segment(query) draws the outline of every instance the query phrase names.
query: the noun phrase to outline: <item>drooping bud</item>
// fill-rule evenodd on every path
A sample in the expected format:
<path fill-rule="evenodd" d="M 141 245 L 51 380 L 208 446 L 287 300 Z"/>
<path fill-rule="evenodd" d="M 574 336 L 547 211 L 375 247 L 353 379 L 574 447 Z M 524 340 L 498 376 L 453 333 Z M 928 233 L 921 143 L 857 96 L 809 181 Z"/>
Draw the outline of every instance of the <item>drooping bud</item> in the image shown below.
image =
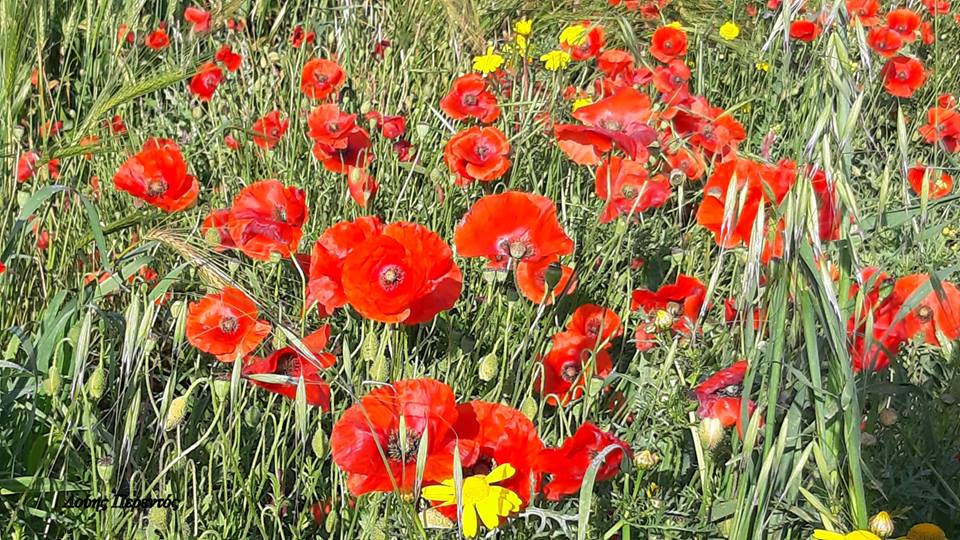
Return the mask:
<path fill-rule="evenodd" d="M 899 416 L 898 412 L 894 408 L 887 407 L 880 411 L 879 416 L 879 420 L 881 424 L 887 427 L 891 427 L 897 423 Z"/>
<path fill-rule="evenodd" d="M 885 511 L 881 511 L 869 519 L 869 530 L 881 538 L 886 538 L 893 534 L 894 530 L 894 524 L 889 513 Z"/>
<path fill-rule="evenodd" d="M 89 398 L 96 402 L 103 396 L 105 390 L 106 376 L 106 372 L 102 365 L 99 365 L 92 373 L 89 379 L 88 379 L 86 387 Z"/>
<path fill-rule="evenodd" d="M 531 420 L 535 419 L 539 409 L 537 401 L 531 396 L 527 396 L 522 403 L 520 408 L 521 412 Z"/>
<path fill-rule="evenodd" d="M 180 396 L 172 400 L 169 406 L 163 427 L 164 431 L 169 431 L 174 429 L 182 423 L 188 411 L 189 399 L 189 394 Z"/>
<path fill-rule="evenodd" d="M 498 376 L 499 372 L 499 360 L 495 353 L 491 353 L 486 355 L 480 360 L 478 368 L 478 373 L 481 380 L 485 382 L 490 382 Z"/>
<path fill-rule="evenodd" d="M 105 455 L 98 459 L 97 464 L 97 469 L 98 475 L 104 483 L 108 483 L 111 481 L 114 467 L 114 461 L 113 457 L 109 455 Z"/>
<path fill-rule="evenodd" d="M 325 457 L 327 448 L 327 438 L 325 433 L 322 428 L 316 430 L 311 441 L 311 446 L 316 456 L 319 458 Z"/>
<path fill-rule="evenodd" d="M 168 508 L 161 506 L 152 506 L 148 512 L 148 523 L 156 530 L 162 532 L 166 532 L 168 517 Z"/>
<path fill-rule="evenodd" d="M 698 433 L 701 443 L 705 449 L 712 450 L 717 447 L 724 438 L 725 434 L 723 426 L 719 419 L 707 417 L 702 419 L 698 429 Z"/>
<path fill-rule="evenodd" d="M 328 533 L 332 533 L 336 528 L 338 523 L 339 517 L 338 512 L 336 508 L 331 508 L 330 512 L 327 516 L 325 522 L 325 529 Z"/>

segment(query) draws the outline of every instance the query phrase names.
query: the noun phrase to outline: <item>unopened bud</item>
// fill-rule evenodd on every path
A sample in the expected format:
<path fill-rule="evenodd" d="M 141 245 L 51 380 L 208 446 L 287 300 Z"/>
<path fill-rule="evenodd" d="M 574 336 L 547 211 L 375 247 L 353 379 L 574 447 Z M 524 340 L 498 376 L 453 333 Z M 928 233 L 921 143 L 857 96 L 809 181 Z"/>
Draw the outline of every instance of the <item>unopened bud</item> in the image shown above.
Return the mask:
<path fill-rule="evenodd" d="M 453 521 L 434 508 L 426 508 L 420 515 L 421 521 L 426 529 L 452 529 L 455 525 Z"/>
<path fill-rule="evenodd" d="M 169 406 L 163 427 L 164 431 L 169 431 L 174 429 L 180 425 L 184 419 L 188 411 L 188 401 L 189 395 L 183 395 L 172 400 Z"/>
<path fill-rule="evenodd" d="M 158 506 L 152 506 L 148 513 L 148 523 L 156 530 L 162 532 L 166 531 L 168 518 L 168 510 L 166 507 Z"/>
<path fill-rule="evenodd" d="M 327 440 L 325 433 L 322 429 L 317 429 L 311 441 L 311 446 L 313 451 L 318 458 L 322 458 L 326 456 Z"/>
<path fill-rule="evenodd" d="M 669 329 L 673 326 L 674 322 L 674 318 L 672 314 L 666 310 L 656 310 L 656 312 L 654 320 L 654 324 L 657 329 L 662 331 Z"/>
<path fill-rule="evenodd" d="M 548 266 L 544 274 L 544 278 L 547 291 L 552 292 L 559 283 L 563 274 L 561 264 L 554 262 Z"/>
<path fill-rule="evenodd" d="M 104 483 L 109 483 L 112 477 L 114 465 L 114 461 L 112 456 L 106 455 L 97 460 L 97 469 L 98 475 Z"/>
<path fill-rule="evenodd" d="M 634 464 L 640 469 L 649 469 L 654 467 L 660 462 L 660 457 L 655 453 L 647 449 L 643 449 L 634 456 Z"/>
<path fill-rule="evenodd" d="M 522 413 L 530 419 L 533 420 L 536 416 L 538 412 L 538 403 L 532 396 L 528 396 L 522 403 L 520 409 Z"/>
<path fill-rule="evenodd" d="M 230 380 L 223 378 L 215 378 L 212 383 L 213 395 L 215 399 L 221 402 L 225 400 L 228 397 L 230 388 Z"/>
<path fill-rule="evenodd" d="M 485 382 L 490 382 L 498 376 L 499 372 L 499 360 L 495 353 L 490 353 L 482 358 L 479 363 L 478 372 L 480 379 Z"/>
<path fill-rule="evenodd" d="M 371 363 L 374 362 L 379 352 L 379 341 L 377 335 L 373 332 L 367 332 L 361 343 L 360 352 L 360 356 L 363 361 Z"/>
<path fill-rule="evenodd" d="M 92 373 L 86 384 L 87 394 L 92 400 L 97 401 L 103 396 L 105 390 L 106 376 L 105 370 L 102 366 L 98 366 Z"/>
<path fill-rule="evenodd" d="M 879 416 L 879 420 L 881 424 L 887 427 L 891 427 L 897 423 L 899 416 L 898 412 L 895 409 L 887 407 L 880 411 Z"/>
<path fill-rule="evenodd" d="M 725 432 L 722 424 L 719 419 L 707 417 L 702 419 L 698 429 L 698 433 L 702 446 L 708 450 L 712 450 L 717 447 L 724 438 Z"/>
<path fill-rule="evenodd" d="M 328 533 L 332 533 L 336 528 L 339 520 L 339 516 L 338 512 L 336 508 L 331 508 L 330 512 L 327 516 L 325 522 L 325 528 Z"/>
<path fill-rule="evenodd" d="M 894 525 L 890 515 L 885 511 L 881 511 L 872 517 L 869 521 L 869 530 L 881 538 L 886 538 L 893 534 L 894 530 Z"/>

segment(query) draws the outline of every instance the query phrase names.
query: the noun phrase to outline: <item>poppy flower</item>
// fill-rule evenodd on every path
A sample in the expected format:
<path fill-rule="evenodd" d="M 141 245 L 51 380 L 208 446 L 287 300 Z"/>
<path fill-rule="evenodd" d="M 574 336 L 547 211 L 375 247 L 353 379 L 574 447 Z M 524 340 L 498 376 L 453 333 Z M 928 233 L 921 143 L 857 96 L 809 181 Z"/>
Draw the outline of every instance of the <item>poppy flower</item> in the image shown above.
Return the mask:
<path fill-rule="evenodd" d="M 886 369 L 899 352 L 900 348 L 909 338 L 902 320 L 896 320 L 896 311 L 900 308 L 887 298 L 871 313 L 869 320 L 866 315 L 859 322 L 855 316 L 848 321 L 849 346 L 852 368 L 855 373 L 866 372 L 878 372 Z M 868 334 L 868 321 L 872 323 L 872 333 Z"/>
<path fill-rule="evenodd" d="M 909 9 L 902 8 L 890 11 L 887 15 L 887 26 L 901 35 L 904 40 L 908 42 L 912 42 L 916 39 L 915 35 L 921 24 L 921 20 L 918 14 Z"/>
<path fill-rule="evenodd" d="M 840 236 L 841 215 L 835 183 L 828 180 L 826 174 L 823 170 L 818 170 L 810 180 L 817 203 L 818 215 L 818 227 L 819 237 L 822 242 L 837 240 Z"/>
<path fill-rule="evenodd" d="M 686 56 L 688 44 L 687 37 L 684 31 L 670 26 L 664 26 L 657 29 L 653 34 L 649 51 L 656 59 L 664 63 L 669 63 L 674 60 Z"/>
<path fill-rule="evenodd" d="M 406 140 L 399 140 L 393 143 L 392 148 L 400 162 L 407 162 L 412 161 L 415 156 L 412 144 Z"/>
<path fill-rule="evenodd" d="M 624 333 L 619 316 L 612 310 L 593 304 L 585 304 L 580 306 L 575 310 L 566 326 L 566 330 L 583 336 L 590 340 L 592 348 L 598 345 L 605 348 L 609 346 L 611 341 Z"/>
<path fill-rule="evenodd" d="M 111 130 L 114 134 L 122 134 L 126 133 L 126 127 L 120 115 L 115 115 L 111 120 L 110 126 Z"/>
<path fill-rule="evenodd" d="M 319 407 L 325 412 L 330 411 L 330 388 L 321 375 L 322 370 L 332 367 L 336 361 L 335 355 L 323 351 L 329 338 L 330 326 L 324 325 L 319 329 L 301 340 L 313 357 L 308 356 L 291 345 L 277 350 L 265 358 L 254 358 L 243 366 L 242 375 L 255 385 L 291 399 L 296 399 L 299 379 L 303 377 L 306 403 L 312 406 Z"/>
<path fill-rule="evenodd" d="M 799 41 L 810 42 L 814 41 L 820 34 L 822 30 L 820 26 L 816 21 L 804 20 L 797 20 L 791 22 L 789 30 L 790 37 Z"/>
<path fill-rule="evenodd" d="M 590 377 L 606 377 L 612 371 L 612 361 L 605 347 L 594 352 L 596 340 L 574 331 L 565 331 L 555 334 L 551 339 L 551 347 L 546 356 L 539 359 L 543 366 L 542 373 L 538 375 L 534 383 L 535 390 L 546 398 L 547 404 L 564 406 L 571 401 L 582 397 Z"/>
<path fill-rule="evenodd" d="M 699 318 L 706 294 L 706 287 L 700 280 L 692 276 L 680 274 L 673 284 L 665 284 L 655 291 L 643 289 L 633 291 L 631 299 L 631 311 L 641 309 L 648 313 L 655 310 L 666 310 L 674 319 L 673 329 L 678 332 L 690 332 Z"/>
<path fill-rule="evenodd" d="M 300 89 L 309 98 L 317 100 L 323 100 L 337 91 L 345 83 L 346 75 L 340 66 L 335 62 L 322 58 L 317 58 L 307 62 L 302 69 Z"/>
<path fill-rule="evenodd" d="M 60 161 L 58 158 L 54 158 L 47 161 L 48 173 L 50 178 L 55 180 L 60 177 L 59 167 Z"/>
<path fill-rule="evenodd" d="M 587 125 L 605 130 L 608 137 L 621 148 L 629 158 L 641 161 L 648 157 L 647 146 L 657 139 L 657 133 L 647 124 L 655 118 L 649 97 L 632 87 L 628 87 L 608 97 L 577 109 L 571 116 Z"/>
<path fill-rule="evenodd" d="M 572 60 L 576 61 L 580 61 L 595 57 L 597 56 L 605 43 L 604 36 L 604 32 L 602 27 L 585 21 L 585 22 L 567 27 L 561 33 L 559 40 L 561 48 L 569 54 Z"/>
<path fill-rule="evenodd" d="M 325 316 L 332 314 L 334 310 L 346 304 L 347 299 L 343 290 L 342 277 L 343 263 L 349 253 L 357 246 L 363 243 L 368 239 L 380 235 L 384 226 L 376 216 L 361 217 L 353 221 L 342 221 L 325 230 L 315 243 L 311 253 L 307 291 L 307 304 L 309 308 L 318 303 L 321 314 Z"/>
<path fill-rule="evenodd" d="M 684 148 L 680 148 L 672 152 L 665 152 L 664 155 L 671 171 L 679 171 L 689 180 L 696 180 L 700 178 L 705 174 L 706 164 L 703 157 L 698 151 Z"/>
<path fill-rule="evenodd" d="M 937 179 L 937 172 L 928 171 L 927 167 L 921 165 L 917 165 L 908 169 L 907 179 L 910 186 L 914 193 L 918 196 L 922 195 L 925 183 L 927 187 L 927 194 L 930 199 L 938 199 L 952 193 L 954 181 L 953 177 L 945 172 L 941 173 Z"/>
<path fill-rule="evenodd" d="M 613 78 L 631 73 L 634 69 L 635 59 L 629 52 L 619 49 L 607 49 L 597 56 L 597 68 L 607 77 Z"/>
<path fill-rule="evenodd" d="M 258 320 L 258 310 L 256 304 L 241 290 L 231 287 L 226 287 L 219 293 L 211 293 L 197 301 L 189 304 L 186 321 L 186 335 L 189 342 L 199 350 L 216 356 L 219 361 L 228 362 L 244 357 L 255 349 L 271 331 L 271 326 L 267 321 Z"/>
<path fill-rule="evenodd" d="M 305 193 L 300 189 L 293 186 L 286 187 L 276 179 L 268 179 L 256 182 L 246 187 L 237 194 L 230 209 L 230 215 L 228 225 L 230 236 L 240 250 L 253 259 L 263 261 L 269 261 L 274 252 L 285 258 L 296 252 L 302 236 L 302 227 L 308 216 Z"/>
<path fill-rule="evenodd" d="M 738 361 L 731 366 L 713 374 L 693 389 L 692 395 L 700 403 L 696 414 L 701 418 L 713 418 L 720 421 L 723 428 L 727 428 L 737 425 L 738 433 L 743 434 L 743 427 L 741 415 L 743 383 L 748 367 L 747 361 Z M 747 412 L 750 417 L 756 408 L 755 404 L 752 400 L 747 402 Z"/>
<path fill-rule="evenodd" d="M 444 160 L 452 173 L 457 174 L 456 185 L 465 186 L 474 181 L 488 182 L 502 177 L 510 167 L 510 161 L 508 157 L 510 152 L 510 146 L 504 134 L 496 127 L 473 127 L 456 133 L 447 143 L 444 150 Z"/>
<path fill-rule="evenodd" d="M 43 230 L 37 234 L 36 245 L 37 249 L 43 251 L 49 248 L 50 240 L 50 235 L 47 230 Z"/>
<path fill-rule="evenodd" d="M 898 56 L 888 59 L 881 71 L 884 78 L 884 87 L 890 95 L 899 97 L 910 98 L 923 84 L 927 75 L 924 67 L 921 61 L 915 58 L 902 56 Z"/>
<path fill-rule="evenodd" d="M 200 101 L 205 102 L 211 99 L 218 86 L 223 81 L 223 72 L 214 62 L 209 62 L 200 66 L 197 72 L 191 80 L 189 87 L 191 93 L 195 95 Z"/>
<path fill-rule="evenodd" d="M 939 334 L 950 341 L 960 338 L 960 288 L 951 283 L 944 281 L 939 281 L 939 287 L 934 287 L 928 274 L 913 274 L 901 278 L 896 281 L 888 298 L 895 308 L 897 315 L 905 309 L 909 310 L 903 318 L 903 324 L 907 339 L 921 333 L 926 343 L 933 345 L 940 345 Z"/>
<path fill-rule="evenodd" d="M 236 247 L 228 229 L 230 214 L 230 209 L 220 209 L 211 211 L 201 224 L 201 234 L 207 242 L 213 246 L 216 251 L 222 251 L 226 249 Z"/>
<path fill-rule="evenodd" d="M 874 51 L 882 56 L 889 58 L 894 56 L 903 46 L 903 39 L 900 33 L 892 29 L 885 27 L 877 27 L 870 30 L 867 36 L 867 43 Z"/>
<path fill-rule="evenodd" d="M 378 182 L 370 175 L 366 169 L 354 167 L 350 167 L 346 175 L 349 193 L 352 199 L 362 208 L 366 208 L 368 204 L 376 194 L 379 188 Z"/>
<path fill-rule="evenodd" d="M 595 177 L 595 191 L 597 196 L 607 202 L 600 217 L 600 223 L 608 223 L 620 215 L 630 215 L 641 213 L 648 209 L 663 206 L 671 194 L 670 184 L 664 176 L 660 175 L 650 178 L 643 164 L 635 161 L 622 159 L 616 156 L 611 156 L 598 167 Z"/>
<path fill-rule="evenodd" d="M 517 264 L 515 272 L 516 285 L 521 294 L 530 301 L 539 304 L 552 305 L 559 295 L 572 293 L 576 288 L 576 280 L 571 281 L 574 277 L 574 270 L 569 266 L 559 264 L 558 257 L 554 255 L 537 261 L 522 261 Z M 547 273 L 554 273 L 558 274 L 556 282 L 548 293 Z"/>
<path fill-rule="evenodd" d="M 733 325 L 745 318 L 741 312 L 736 308 L 736 299 L 731 297 L 724 300 L 724 319 L 727 324 Z M 765 310 L 758 308 L 752 309 L 752 323 L 754 330 L 759 330 L 766 318 Z"/>
<path fill-rule="evenodd" d="M 858 20 L 862 26 L 869 28 L 877 25 L 882 21 L 878 15 L 880 5 L 879 0 L 846 0 L 846 7 L 848 15 L 854 20 Z"/>
<path fill-rule="evenodd" d="M 655 88 L 664 95 L 664 100 L 669 101 L 685 99 L 688 95 L 688 83 L 691 73 L 689 67 L 681 60 L 673 60 L 666 66 L 657 67 L 654 71 L 652 80 Z"/>
<path fill-rule="evenodd" d="M 308 135 L 314 140 L 313 153 L 328 171 L 339 173 L 347 173 L 353 167 L 365 167 L 374 159 L 370 147 L 370 139 L 366 131 L 356 125 L 356 115 L 343 113 L 336 104 L 324 104 L 312 110 L 308 117 Z"/>
<path fill-rule="evenodd" d="M 949 0 L 922 0 L 923 5 L 931 16 L 935 16 L 944 15 L 948 13 L 950 9 L 950 4 Z"/>
<path fill-rule="evenodd" d="M 461 120 L 465 118 L 475 118 L 483 123 L 488 124 L 496 120 L 500 114 L 497 97 L 488 88 L 486 79 L 478 73 L 470 73 L 461 76 L 454 80 L 451 89 L 440 101 L 440 109 L 454 120 Z"/>
<path fill-rule="evenodd" d="M 223 64 L 229 72 L 236 72 L 241 66 L 243 56 L 234 52 L 229 44 L 224 44 L 219 48 L 215 54 L 215 60 Z"/>
<path fill-rule="evenodd" d="M 174 212 L 185 209 L 194 203 L 199 193 L 199 183 L 195 177 L 187 173 L 187 165 L 176 143 L 170 139 L 150 138 L 144 144 L 141 151 L 127 159 L 121 166 L 114 177 L 114 183 L 117 189 L 124 191 L 166 212 Z"/>
<path fill-rule="evenodd" d="M 63 122 L 60 120 L 56 120 L 54 121 L 49 121 L 45 122 L 40 126 L 39 133 L 42 138 L 46 138 L 60 134 L 63 128 Z"/>
<path fill-rule="evenodd" d="M 224 136 L 224 143 L 229 149 L 234 150 L 239 149 L 241 145 L 240 141 L 235 138 L 232 134 L 229 133 Z"/>
<path fill-rule="evenodd" d="M 290 41 L 294 48 L 299 48 L 305 43 L 310 44 L 315 42 L 316 36 L 314 31 L 305 32 L 301 25 L 297 25 L 294 29 L 291 36 Z"/>
<path fill-rule="evenodd" d="M 698 148 L 711 155 L 728 156 L 746 136 L 746 132 L 743 126 L 730 114 L 721 108 L 712 106 L 702 95 L 691 98 L 680 107 L 674 106 L 662 113 L 664 117 L 672 119 L 672 126 L 675 136 L 688 138 L 688 144 L 693 148 Z"/>
<path fill-rule="evenodd" d="M 209 31 L 211 27 L 211 14 L 210 12 L 195 6 L 188 6 L 184 12 L 184 19 L 192 25 L 194 32 L 201 33 Z"/>
<path fill-rule="evenodd" d="M 289 126 L 289 120 L 283 118 L 280 111 L 274 110 L 261 117 L 253 123 L 251 130 L 254 134 L 253 139 L 254 144 L 261 148 L 269 150 L 276 146 L 279 141 L 286 132 Z"/>
<path fill-rule="evenodd" d="M 36 164 L 40 157 L 39 153 L 33 151 L 29 151 L 21 154 L 17 161 L 16 174 L 18 182 L 22 183 L 35 175 L 36 171 Z"/>
<path fill-rule="evenodd" d="M 589 421 L 578 428 L 574 435 L 566 439 L 559 448 L 542 450 L 538 459 L 538 468 L 544 474 L 551 475 L 551 480 L 542 488 L 547 500 L 557 501 L 566 495 L 574 494 L 579 492 L 586 473 L 594 459 L 613 445 L 618 448 L 608 452 L 596 472 L 595 482 L 603 482 L 615 477 L 624 458 L 632 459 L 632 451 L 628 444 L 610 433 L 601 430 Z"/>
<path fill-rule="evenodd" d="M 587 126 L 568 124 L 555 124 L 553 128 L 558 147 L 574 162 L 581 165 L 593 165 L 599 163 L 604 155 L 612 149 L 614 143 L 604 130 Z"/>
<path fill-rule="evenodd" d="M 918 128 L 920 135 L 930 144 L 941 143 L 948 152 L 955 152 L 960 151 L 960 115 L 954 107 L 939 106 L 928 109 L 927 123 Z"/>
<path fill-rule="evenodd" d="M 426 484 L 438 483 L 453 477 L 453 452 L 459 447 L 462 467 L 471 467 L 476 460 L 477 452 L 476 445 L 458 436 L 453 429 L 459 415 L 452 391 L 449 386 L 432 379 L 410 379 L 397 381 L 390 385 L 376 388 L 345 411 L 333 428 L 330 439 L 332 458 L 339 468 L 348 474 L 347 487 L 354 497 L 371 492 L 411 491 L 417 478 L 417 459 L 422 441 L 427 444 L 422 480 Z"/>
<path fill-rule="evenodd" d="M 452 252 L 440 236 L 419 224 L 398 221 L 386 226 L 380 234 L 369 238 L 351 250 L 343 260 L 342 275 L 343 291 L 347 301 L 365 318 L 390 323 L 416 324 L 432 320 L 438 313 L 451 308 L 459 297 L 462 287 L 462 274 L 452 258 Z"/>
<path fill-rule="evenodd" d="M 515 191 L 509 191 L 504 193 L 484 196 L 475 203 L 456 226 L 454 240 L 459 255 L 465 257 L 483 257 L 488 259 L 490 268 L 506 268 L 509 260 L 534 262 L 555 255 L 570 255 L 573 250 L 573 241 L 566 235 L 556 216 L 556 208 L 553 202 L 545 196 Z"/>
<path fill-rule="evenodd" d="M 387 116 L 375 111 L 369 111 L 364 118 L 375 120 L 375 125 L 383 137 L 390 140 L 400 138 L 406 131 L 406 120 L 404 116 L 399 115 Z"/>
<path fill-rule="evenodd" d="M 118 27 L 117 36 L 117 40 L 122 42 L 124 41 L 128 44 L 133 44 L 135 40 L 135 33 L 129 29 L 128 25 L 124 24 L 120 24 Z"/>
<path fill-rule="evenodd" d="M 159 28 L 147 35 L 145 39 L 145 45 L 153 50 L 158 51 L 168 46 L 170 42 L 169 37 L 164 29 Z"/>

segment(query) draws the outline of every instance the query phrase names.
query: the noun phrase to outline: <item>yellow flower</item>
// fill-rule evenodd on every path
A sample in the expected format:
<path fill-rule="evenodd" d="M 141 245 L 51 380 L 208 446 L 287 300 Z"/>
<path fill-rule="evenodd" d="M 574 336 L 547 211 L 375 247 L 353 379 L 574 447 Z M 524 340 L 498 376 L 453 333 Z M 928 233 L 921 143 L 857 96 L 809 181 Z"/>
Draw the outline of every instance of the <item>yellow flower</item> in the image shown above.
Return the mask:
<path fill-rule="evenodd" d="M 527 51 L 528 47 L 527 37 L 521 34 L 517 34 L 515 37 L 515 41 L 518 54 L 522 56 L 526 56 Z"/>
<path fill-rule="evenodd" d="M 945 532 L 941 528 L 934 524 L 930 523 L 921 523 L 915 525 L 908 530 L 907 535 L 901 540 L 946 540 Z"/>
<path fill-rule="evenodd" d="M 845 534 L 819 529 L 814 530 L 813 538 L 820 540 L 882 540 L 870 531 L 862 530 L 858 530 Z"/>
<path fill-rule="evenodd" d="M 513 476 L 517 472 L 508 462 L 493 469 L 488 475 L 476 475 L 464 479 L 461 493 L 463 506 L 462 523 L 463 534 L 467 537 L 475 537 L 478 533 L 478 518 L 488 530 L 499 526 L 501 517 L 506 517 L 519 510 L 522 502 L 516 493 L 495 484 Z M 447 479 L 440 484 L 423 488 L 422 495 L 424 499 L 443 502 L 439 507 L 457 505 L 456 491 L 453 479 Z"/>
<path fill-rule="evenodd" d="M 516 22 L 514 26 L 514 32 L 519 36 L 529 37 L 532 33 L 532 22 L 529 18 L 525 18 Z"/>
<path fill-rule="evenodd" d="M 572 111 L 575 112 L 580 108 L 591 104 L 592 102 L 590 98 L 582 97 L 575 100 L 572 104 Z"/>
<path fill-rule="evenodd" d="M 731 21 L 726 21 L 719 29 L 719 33 L 720 37 L 726 40 L 731 41 L 735 39 L 739 36 L 740 32 L 739 26 L 735 23 Z"/>
<path fill-rule="evenodd" d="M 579 46 L 586 44 L 588 32 L 588 26 L 582 23 L 566 27 L 560 34 L 559 41 L 561 45 L 565 44 L 572 47 Z"/>
<path fill-rule="evenodd" d="M 666 27 L 674 28 L 679 30 L 683 29 L 681 24 L 679 21 L 675 21 L 666 25 Z"/>
<path fill-rule="evenodd" d="M 571 57 L 567 52 L 560 50 L 553 50 L 543 55 L 539 58 L 544 64 L 545 68 L 550 71 L 556 71 L 564 68 L 571 62 Z"/>
<path fill-rule="evenodd" d="M 766 62 L 762 61 L 756 63 L 755 66 L 758 71 L 769 72 L 770 68 L 770 64 Z"/>
<path fill-rule="evenodd" d="M 496 71 L 504 62 L 504 58 L 498 54 L 493 52 L 493 46 L 487 48 L 486 53 L 483 55 L 475 57 L 473 61 L 473 69 L 484 74 L 488 74 Z"/>

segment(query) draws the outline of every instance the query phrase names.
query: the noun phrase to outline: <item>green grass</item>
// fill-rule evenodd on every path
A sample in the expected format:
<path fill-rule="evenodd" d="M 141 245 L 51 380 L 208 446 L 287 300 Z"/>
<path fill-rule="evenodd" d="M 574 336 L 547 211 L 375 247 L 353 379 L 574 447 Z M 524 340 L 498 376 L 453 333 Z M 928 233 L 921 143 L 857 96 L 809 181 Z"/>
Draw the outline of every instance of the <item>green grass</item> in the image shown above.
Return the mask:
<path fill-rule="evenodd" d="M 814 213 L 809 188 L 794 189 L 781 208 L 790 238 L 785 258 L 760 271 L 758 247 L 721 251 L 693 217 L 702 195 L 701 183 L 682 183 L 664 208 L 601 226 L 592 170 L 570 163 L 533 118 L 542 111 L 569 118 L 564 86 L 587 87 L 596 71 L 591 61 L 551 74 L 532 62 L 497 122 L 514 147 L 510 172 L 491 186 L 455 187 L 441 156 L 451 127 L 437 102 L 487 42 L 502 39 L 521 15 L 534 19 L 534 49 L 546 52 L 567 23 L 588 19 L 606 26 L 608 47 L 625 47 L 650 64 L 645 45 L 658 22 L 596 0 L 576 4 L 512 0 L 376 2 L 226 1 L 216 18 L 248 16 L 248 32 L 194 37 L 182 25 L 183 2 L 1 0 L 0 5 L 0 138 L 0 258 L 9 268 L 0 277 L 0 440 L 0 503 L 11 518 L 0 524 L 2 537 L 357 538 L 455 537 L 454 532 L 423 531 L 412 522 L 414 504 L 390 493 L 351 498 L 324 442 L 339 414 L 376 381 L 431 376 L 449 383 L 460 398 L 499 401 L 517 407 L 536 399 L 535 423 L 546 445 L 556 445 L 586 419 L 610 429 L 637 450 L 648 449 L 661 458 L 653 469 L 633 468 L 559 504 L 540 499 L 506 525 L 501 538 L 807 538 L 813 528 L 861 529 L 879 509 L 893 512 L 899 535 L 916 521 L 936 521 L 953 539 L 960 535 L 959 349 L 909 344 L 886 373 L 853 377 L 846 346 L 847 291 L 857 269 L 874 264 L 896 276 L 923 271 L 956 282 L 958 253 L 956 196 L 922 203 L 909 192 L 903 171 L 917 159 L 959 173 L 958 157 L 922 142 L 916 130 L 940 93 L 960 92 L 957 26 L 950 15 L 937 19 L 938 42 L 925 54 L 932 77 L 912 99 L 897 100 L 883 92 L 877 55 L 864 56 L 863 32 L 839 24 L 814 43 L 783 42 L 784 15 L 752 20 L 741 3 L 676 1 L 666 8 L 664 22 L 679 20 L 690 34 L 691 90 L 733 113 L 748 130 L 741 153 L 759 157 L 764 137 L 776 134 L 771 159 L 788 158 L 822 167 L 836 180 L 846 213 L 841 240 L 822 246 L 801 241 Z M 301 316 L 303 277 L 291 264 L 255 263 L 241 255 L 217 255 L 203 242 L 198 225 L 210 209 L 226 207 L 242 186 L 266 177 L 304 188 L 310 211 L 301 252 L 330 224 L 368 214 L 422 223 L 451 243 L 455 224 L 480 194 L 511 189 L 540 193 L 557 202 L 561 222 L 575 243 L 576 292 L 544 309 L 516 296 L 511 282 L 491 279 L 479 261 L 459 258 L 465 288 L 455 308 L 418 327 L 386 326 L 342 309 L 332 317 L 333 411 L 326 415 L 245 384 L 234 369 L 194 350 L 184 339 L 185 305 L 225 281 L 249 290 L 275 328 L 267 349 L 320 324 L 315 312 Z M 616 342 L 609 388 L 562 410 L 542 404 L 534 397 L 535 362 L 576 306 L 590 301 L 618 311 L 630 336 L 640 317 L 629 309 L 630 291 L 672 281 L 681 272 L 709 283 L 712 304 L 700 339 L 666 339 L 656 349 L 638 354 L 626 338 Z M 345 111 L 405 114 L 417 160 L 399 164 L 385 141 L 374 136 L 379 195 L 366 212 L 350 201 L 343 178 L 324 171 L 311 154 L 304 115 L 311 105 L 299 90 L 299 68 L 313 56 L 336 57 L 350 76 L 340 104 Z M 110 182 L 119 165 L 150 135 L 175 138 L 202 187 L 197 208 L 170 216 L 142 207 Z M 700 447 L 688 392 L 702 377 L 743 358 L 751 361 L 752 396 L 767 419 L 712 451 Z M 202 106 L 187 92 L 185 79 L 225 41 L 244 56 L 244 65 Z M 63 509 L 70 495 L 107 496 L 121 489 L 139 496 L 176 500 L 159 527 L 157 511 Z M 221 142 L 228 132 L 242 139 L 255 119 L 275 108 L 291 117 L 289 133 L 266 154 L 249 144 L 234 153 Z M 39 176 L 24 185 L 13 180 L 16 155 L 29 148 L 61 159 L 60 179 Z M 169 24 L 173 45 L 159 53 L 115 41 L 121 22 L 143 35 L 162 20 Z M 765 327 L 723 325 L 722 304 L 727 297 L 768 310 Z M 287 38 L 296 24 L 317 32 L 317 45 L 293 49 Z M 189 394 L 186 416 L 176 429 L 163 430 L 173 400 Z M 91 132 L 102 137 L 92 161 L 79 157 L 78 140 Z M 478 360 L 492 353 L 500 363 L 496 379 L 481 381 Z M 64 134 L 43 141 L 37 128 L 50 119 L 64 120 Z M 720 40 L 716 28 L 732 18 L 743 30 L 735 42 Z M 145 264 L 161 273 L 157 284 L 126 280 Z M 120 277 L 85 287 L 83 275 L 113 268 Z M 101 125 L 117 113 L 129 130 L 114 138 Z M 822 256 L 836 264 L 842 279 L 834 284 L 815 260 Z M 106 380 L 102 398 L 91 396 L 90 381 L 101 368 Z M 896 425 L 879 424 L 878 413 L 889 406 L 900 412 Z M 50 248 L 38 251 L 32 226 L 50 232 Z M 317 524 L 310 506 L 328 502 L 333 510 Z M 380 38 L 393 42 L 381 61 L 371 51 Z M 31 70 L 40 65 L 41 85 L 30 85 Z M 616 392 L 624 395 L 621 406 L 607 407 Z M 93 176 L 100 178 L 100 196 L 90 188 Z M 171 302 L 154 305 L 169 290 Z"/>

